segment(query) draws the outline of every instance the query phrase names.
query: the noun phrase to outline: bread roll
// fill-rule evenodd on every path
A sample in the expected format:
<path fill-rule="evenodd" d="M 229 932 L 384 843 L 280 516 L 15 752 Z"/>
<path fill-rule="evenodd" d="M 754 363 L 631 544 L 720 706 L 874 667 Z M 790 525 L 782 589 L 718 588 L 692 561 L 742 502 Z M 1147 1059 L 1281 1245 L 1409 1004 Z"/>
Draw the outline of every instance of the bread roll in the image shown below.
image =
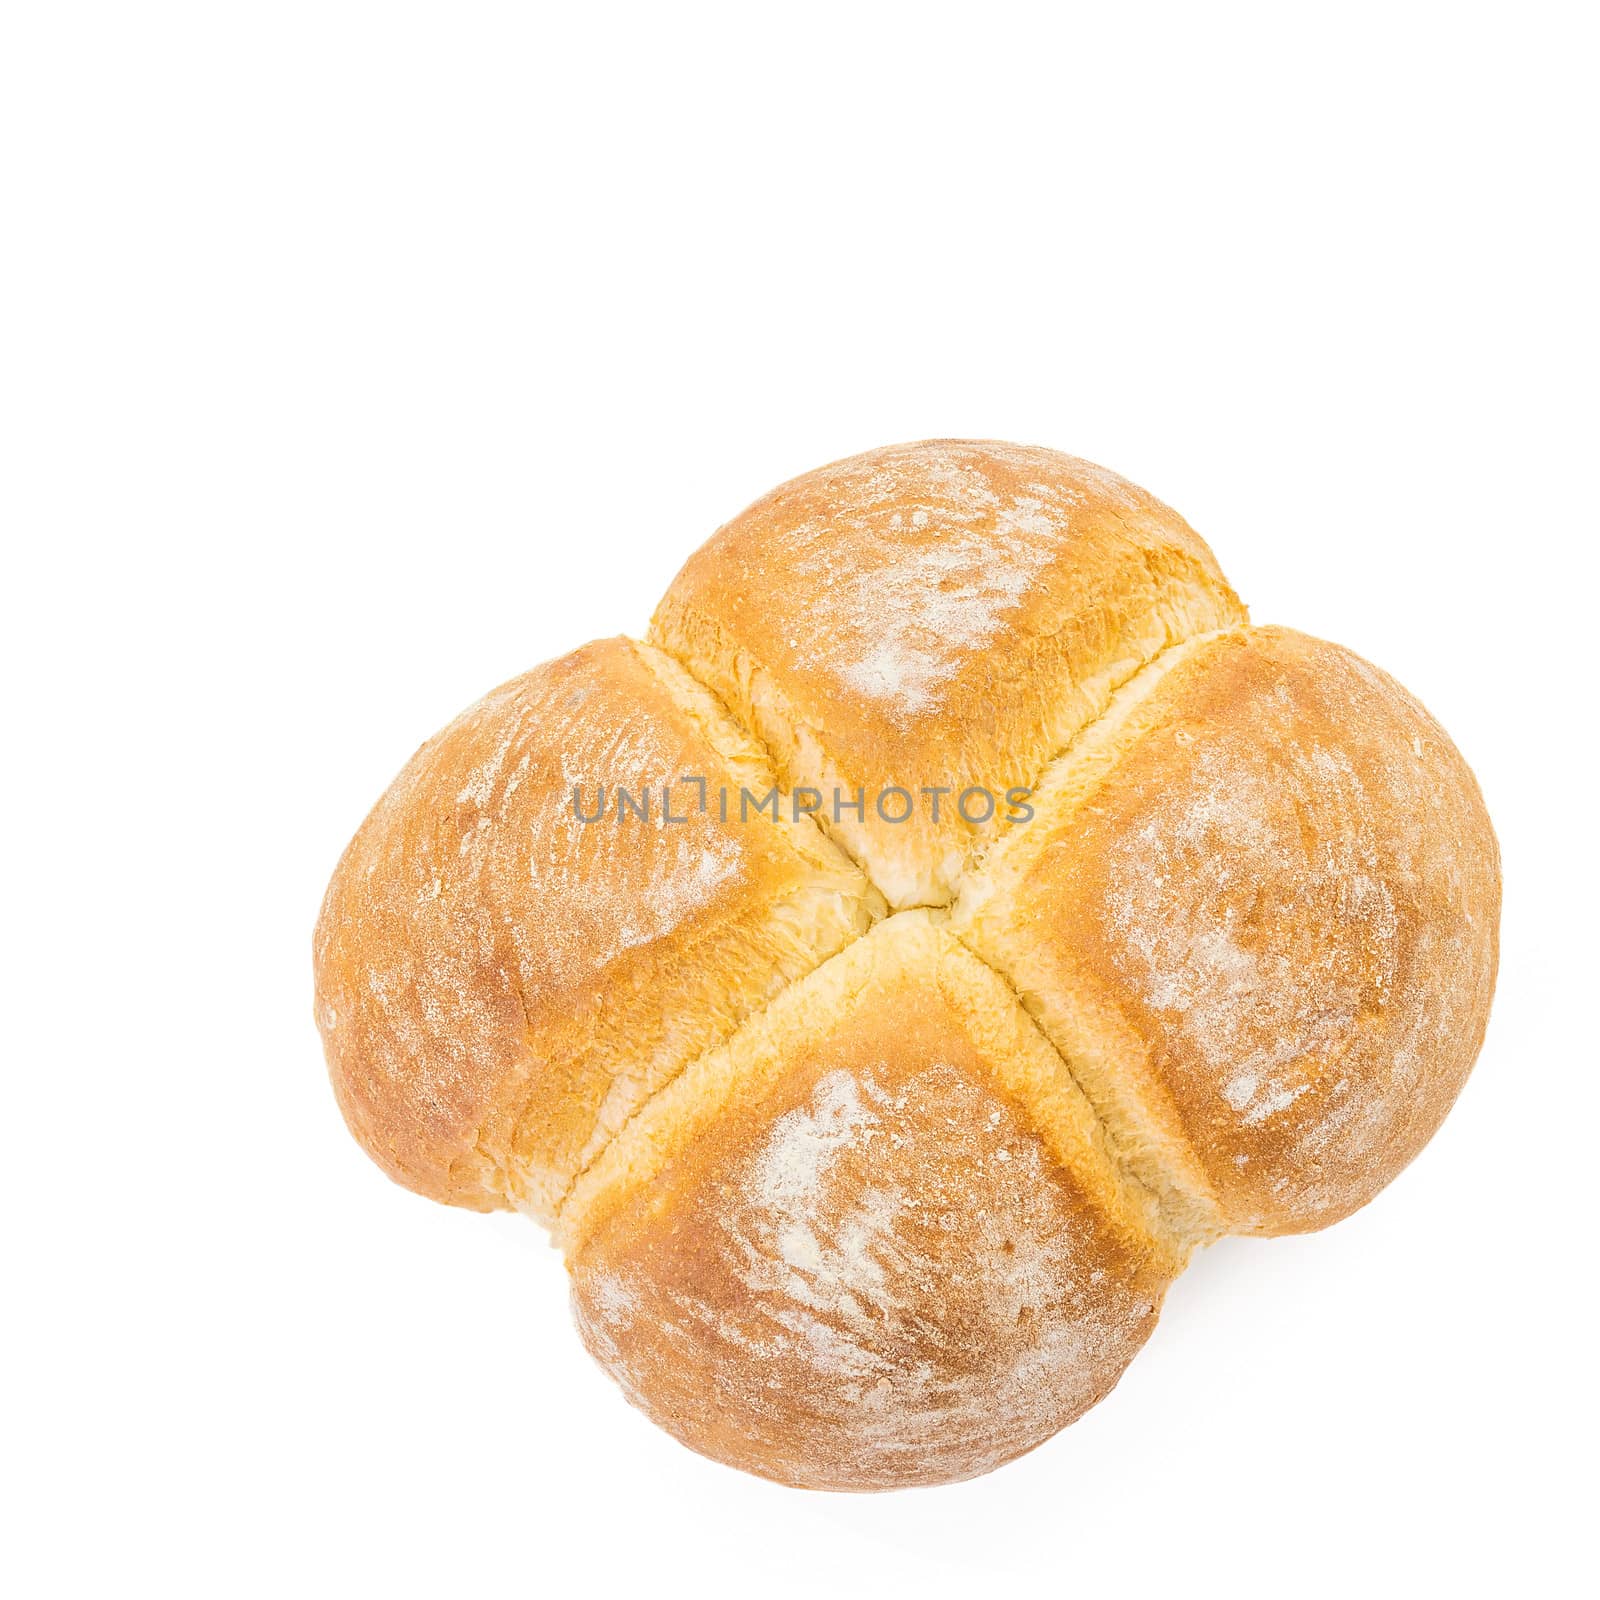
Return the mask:
<path fill-rule="evenodd" d="M 1172 511 L 1104 470 L 1042 449 L 943 441 L 873 452 L 796 480 L 735 519 L 690 560 L 659 608 L 647 643 L 594 643 L 498 689 L 419 751 L 357 834 L 333 878 L 316 934 L 317 1013 L 338 1098 L 355 1135 L 392 1177 L 450 1204 L 520 1208 L 548 1224 L 567 1256 L 581 1336 L 636 1404 L 697 1451 L 790 1485 L 855 1490 L 940 1482 L 980 1473 L 1036 1445 L 1105 1395 L 1151 1331 L 1165 1288 L 1195 1248 L 1225 1232 L 1279 1233 L 1325 1226 L 1370 1200 L 1430 1138 L 1462 1085 L 1482 1041 L 1495 970 L 1500 878 L 1495 840 L 1472 776 L 1440 727 L 1393 680 L 1339 647 L 1249 621 L 1206 546 Z"/>

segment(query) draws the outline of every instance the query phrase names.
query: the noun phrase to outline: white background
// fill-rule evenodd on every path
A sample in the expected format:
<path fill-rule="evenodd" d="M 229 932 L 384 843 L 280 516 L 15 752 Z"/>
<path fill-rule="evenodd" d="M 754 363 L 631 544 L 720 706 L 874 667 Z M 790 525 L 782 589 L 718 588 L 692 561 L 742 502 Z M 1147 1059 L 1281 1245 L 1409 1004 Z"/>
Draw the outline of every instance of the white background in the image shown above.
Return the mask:
<path fill-rule="evenodd" d="M 1593 56 L 1578 7 L 640 6 L 22 3 L 0 23 L 0 527 L 5 539 L 5 1388 L 11 1593 L 352 1594 L 1349 1594 L 1573 1591 L 1592 1578 L 1594 979 L 1595 208 Z M 1433 1147 L 1370 1208 L 1324 1236 L 1215 1247 L 1176 1285 L 1156 1336 L 1109 1401 L 1033 1456 L 973 1484 L 868 1498 L 794 1493 L 701 1461 L 644 1422 L 584 1355 L 568 1322 L 562 1264 L 525 1220 L 448 1212 L 388 1184 L 344 1133 L 311 1020 L 310 930 L 328 873 L 363 812 L 420 740 L 492 684 L 596 635 L 641 628 L 677 565 L 721 521 L 783 477 L 878 442 L 966 434 L 1052 444 L 1113 466 L 1175 505 L 1207 537 L 1256 616 L 1336 638 L 1388 667 L 1437 713 L 1478 771 L 1505 850 L 1501 988 L 1479 1069 Z"/>

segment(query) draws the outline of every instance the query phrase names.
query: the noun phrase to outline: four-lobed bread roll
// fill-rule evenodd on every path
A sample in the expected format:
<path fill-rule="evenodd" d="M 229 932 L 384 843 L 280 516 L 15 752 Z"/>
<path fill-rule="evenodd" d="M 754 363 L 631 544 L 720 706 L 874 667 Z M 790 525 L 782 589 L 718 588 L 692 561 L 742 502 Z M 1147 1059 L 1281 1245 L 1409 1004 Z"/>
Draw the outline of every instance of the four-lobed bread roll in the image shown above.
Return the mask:
<path fill-rule="evenodd" d="M 1195 1247 L 1225 1232 L 1279 1233 L 1323 1226 L 1364 1204 L 1417 1153 L 1447 1112 L 1481 1044 L 1497 958 L 1498 853 L 1474 780 L 1445 734 L 1398 684 L 1345 650 L 1277 628 L 1253 628 L 1204 544 L 1173 512 L 1109 472 L 1043 449 L 942 441 L 870 452 L 779 488 L 714 536 L 669 589 L 645 643 L 598 642 L 503 686 L 420 750 L 364 825 L 334 875 L 317 932 L 318 1015 L 340 1104 L 358 1138 L 392 1176 L 435 1198 L 480 1209 L 514 1205 L 550 1224 L 567 1257 L 583 1339 L 638 1405 L 687 1444 L 722 1461 L 795 1485 L 870 1490 L 972 1476 L 1033 1447 L 1105 1395 L 1151 1330 L 1166 1286 Z M 956 799 L 1029 791 L 1013 815 Z"/>

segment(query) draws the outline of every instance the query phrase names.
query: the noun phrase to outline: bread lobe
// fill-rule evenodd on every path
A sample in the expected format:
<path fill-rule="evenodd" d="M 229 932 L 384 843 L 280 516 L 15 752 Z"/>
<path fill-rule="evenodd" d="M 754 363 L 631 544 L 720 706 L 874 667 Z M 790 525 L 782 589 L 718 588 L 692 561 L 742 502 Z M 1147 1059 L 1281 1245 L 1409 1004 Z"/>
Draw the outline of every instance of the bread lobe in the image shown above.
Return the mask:
<path fill-rule="evenodd" d="M 1499 854 L 1475 781 L 1441 728 L 1394 680 L 1346 650 L 1287 630 L 1257 627 L 1202 641 L 1170 663 L 1119 725 L 1090 740 L 1041 791 L 1037 822 L 994 861 L 957 920 L 967 939 L 1010 977 L 1114 1127 L 1136 1125 L 1192 1189 L 1198 1167 L 1228 1231 L 1279 1233 L 1325 1226 L 1367 1202 L 1421 1150 L 1457 1095 L 1481 1044 L 1497 962 Z"/>
<path fill-rule="evenodd" d="M 477 1209 L 517 1206 L 543 1218 L 635 1106 L 785 984 L 857 936 L 883 908 L 869 884 L 808 820 L 727 825 L 677 798 L 683 822 L 664 823 L 660 788 L 690 773 L 727 785 L 774 783 L 759 751 L 679 669 L 626 640 L 591 645 L 501 686 L 420 749 L 360 829 L 331 881 L 315 937 L 318 1017 L 337 1097 L 353 1132 L 389 1175 L 431 1197 Z M 617 787 L 653 797 L 650 820 L 617 817 Z M 605 787 L 608 815 L 585 824 L 574 804 L 591 813 Z"/>
<path fill-rule="evenodd" d="M 1092 1116 L 1058 1061 L 997 978 L 920 913 L 901 913 L 802 981 L 645 1107 L 575 1190 L 560 1223 L 572 1270 L 574 1307 L 586 1343 L 638 1406 L 692 1447 L 765 1476 L 813 1488 L 876 1489 L 970 1477 L 1035 1446 L 1105 1394 L 1149 1332 L 1177 1261 L 1147 1229 L 1148 1210 L 1109 1159 Z"/>
<path fill-rule="evenodd" d="M 787 783 L 867 797 L 866 815 L 828 813 L 829 831 L 870 874 L 893 908 L 947 904 L 985 824 L 962 820 L 958 797 L 973 786 L 1001 798 L 1012 787 L 1026 787 L 1126 679 L 1170 642 L 1244 621 L 1244 611 L 1202 540 L 1171 509 L 1105 469 L 1047 449 L 948 439 L 876 450 L 802 476 L 755 503 L 692 555 L 656 611 L 649 637 L 709 686 L 767 746 Z M 918 808 L 906 822 L 890 823 L 874 810 L 873 797 L 891 785 L 918 796 Z M 938 822 L 922 790 L 945 790 Z"/>

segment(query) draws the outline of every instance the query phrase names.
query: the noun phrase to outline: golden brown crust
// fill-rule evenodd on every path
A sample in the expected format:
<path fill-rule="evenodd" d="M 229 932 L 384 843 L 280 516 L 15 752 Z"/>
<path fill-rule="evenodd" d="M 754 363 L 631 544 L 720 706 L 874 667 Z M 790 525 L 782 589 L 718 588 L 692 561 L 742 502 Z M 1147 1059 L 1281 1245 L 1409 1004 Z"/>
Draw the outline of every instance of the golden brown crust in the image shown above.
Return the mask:
<path fill-rule="evenodd" d="M 657 609 L 650 640 L 678 657 L 763 740 L 788 783 L 815 787 L 828 797 L 832 830 L 895 907 L 948 902 L 978 831 L 960 820 L 958 795 L 972 785 L 998 796 L 1027 785 L 1139 666 L 1173 641 L 1240 622 L 1245 615 L 1203 541 L 1171 510 L 1113 473 L 1056 451 L 988 442 L 941 440 L 875 450 L 804 475 L 757 501 L 692 556 Z M 875 814 L 875 796 L 893 784 L 918 798 L 910 820 L 890 824 Z M 867 792 L 867 818 L 831 814 L 833 789 Z M 936 825 L 922 789 L 947 789 Z M 987 804 L 974 796 L 968 814 L 981 818 Z"/>
<path fill-rule="evenodd" d="M 1476 783 L 1442 728 L 1393 680 L 1346 650 L 1280 628 L 1236 631 L 1192 648 L 1126 712 L 1115 734 L 1071 755 L 1041 794 L 1038 821 L 991 865 L 967 930 L 976 947 L 1007 972 L 1070 1061 L 1092 1052 L 1112 1065 L 1107 1091 L 1121 1116 L 1187 1148 L 1231 1231 L 1275 1233 L 1322 1227 L 1366 1203 L 1418 1153 L 1454 1101 L 1481 1044 L 1495 973 L 1499 895 L 1498 850 Z"/>
<path fill-rule="evenodd" d="M 356 835 L 332 880 L 316 933 L 317 1014 L 338 1098 L 353 1131 L 389 1175 L 434 1198 L 479 1209 L 518 1205 L 547 1218 L 571 1180 L 637 1104 L 780 988 L 864 931 L 879 902 L 861 876 L 810 822 L 727 824 L 691 804 L 695 790 L 676 790 L 673 826 L 661 821 L 661 785 L 688 775 L 764 791 L 772 782 L 758 752 L 673 665 L 623 639 L 597 642 L 501 686 L 418 751 Z M 616 820 L 616 786 L 655 791 L 651 820 Z M 607 821 L 580 823 L 571 800 L 575 783 L 590 815 L 602 784 L 611 794 Z"/>
<path fill-rule="evenodd" d="M 787 484 L 732 522 L 687 564 L 655 617 L 652 646 L 603 640 L 501 687 L 420 750 L 367 820 L 336 870 L 316 933 L 317 1012 L 339 1101 L 357 1137 L 392 1176 L 435 1198 L 482 1209 L 514 1204 L 557 1227 L 585 1340 L 640 1406 L 699 1451 L 788 1483 L 866 1489 L 966 1477 L 1030 1448 L 1104 1395 L 1149 1332 L 1166 1285 L 1196 1246 L 1226 1231 L 1281 1232 L 1325 1225 L 1365 1202 L 1419 1150 L 1448 1109 L 1479 1048 L 1494 980 L 1499 890 L 1496 844 L 1473 779 L 1443 732 L 1392 680 L 1344 650 L 1279 629 L 1252 629 L 1206 548 L 1175 514 L 1108 472 L 1046 450 L 938 440 L 869 453 Z M 942 821 L 829 823 L 837 844 L 790 806 L 742 822 L 712 805 L 618 822 L 615 795 L 687 778 L 763 796 L 776 779 L 817 788 L 947 790 Z M 969 826 L 951 815 L 948 792 L 1038 785 L 1026 827 Z M 578 822 L 571 787 L 613 794 L 608 822 Z"/>
<path fill-rule="evenodd" d="M 717 1054 L 724 1059 L 658 1097 L 605 1155 L 615 1170 L 590 1199 L 571 1257 L 575 1311 L 587 1344 L 635 1402 L 687 1444 L 717 1459 L 793 1485 L 874 1490 L 972 1476 L 1035 1446 L 1104 1396 L 1147 1336 L 1176 1263 L 1143 1228 L 1143 1209 L 1109 1161 L 1068 1077 L 1000 982 L 946 935 L 910 914 L 895 918 L 791 990 Z"/>

